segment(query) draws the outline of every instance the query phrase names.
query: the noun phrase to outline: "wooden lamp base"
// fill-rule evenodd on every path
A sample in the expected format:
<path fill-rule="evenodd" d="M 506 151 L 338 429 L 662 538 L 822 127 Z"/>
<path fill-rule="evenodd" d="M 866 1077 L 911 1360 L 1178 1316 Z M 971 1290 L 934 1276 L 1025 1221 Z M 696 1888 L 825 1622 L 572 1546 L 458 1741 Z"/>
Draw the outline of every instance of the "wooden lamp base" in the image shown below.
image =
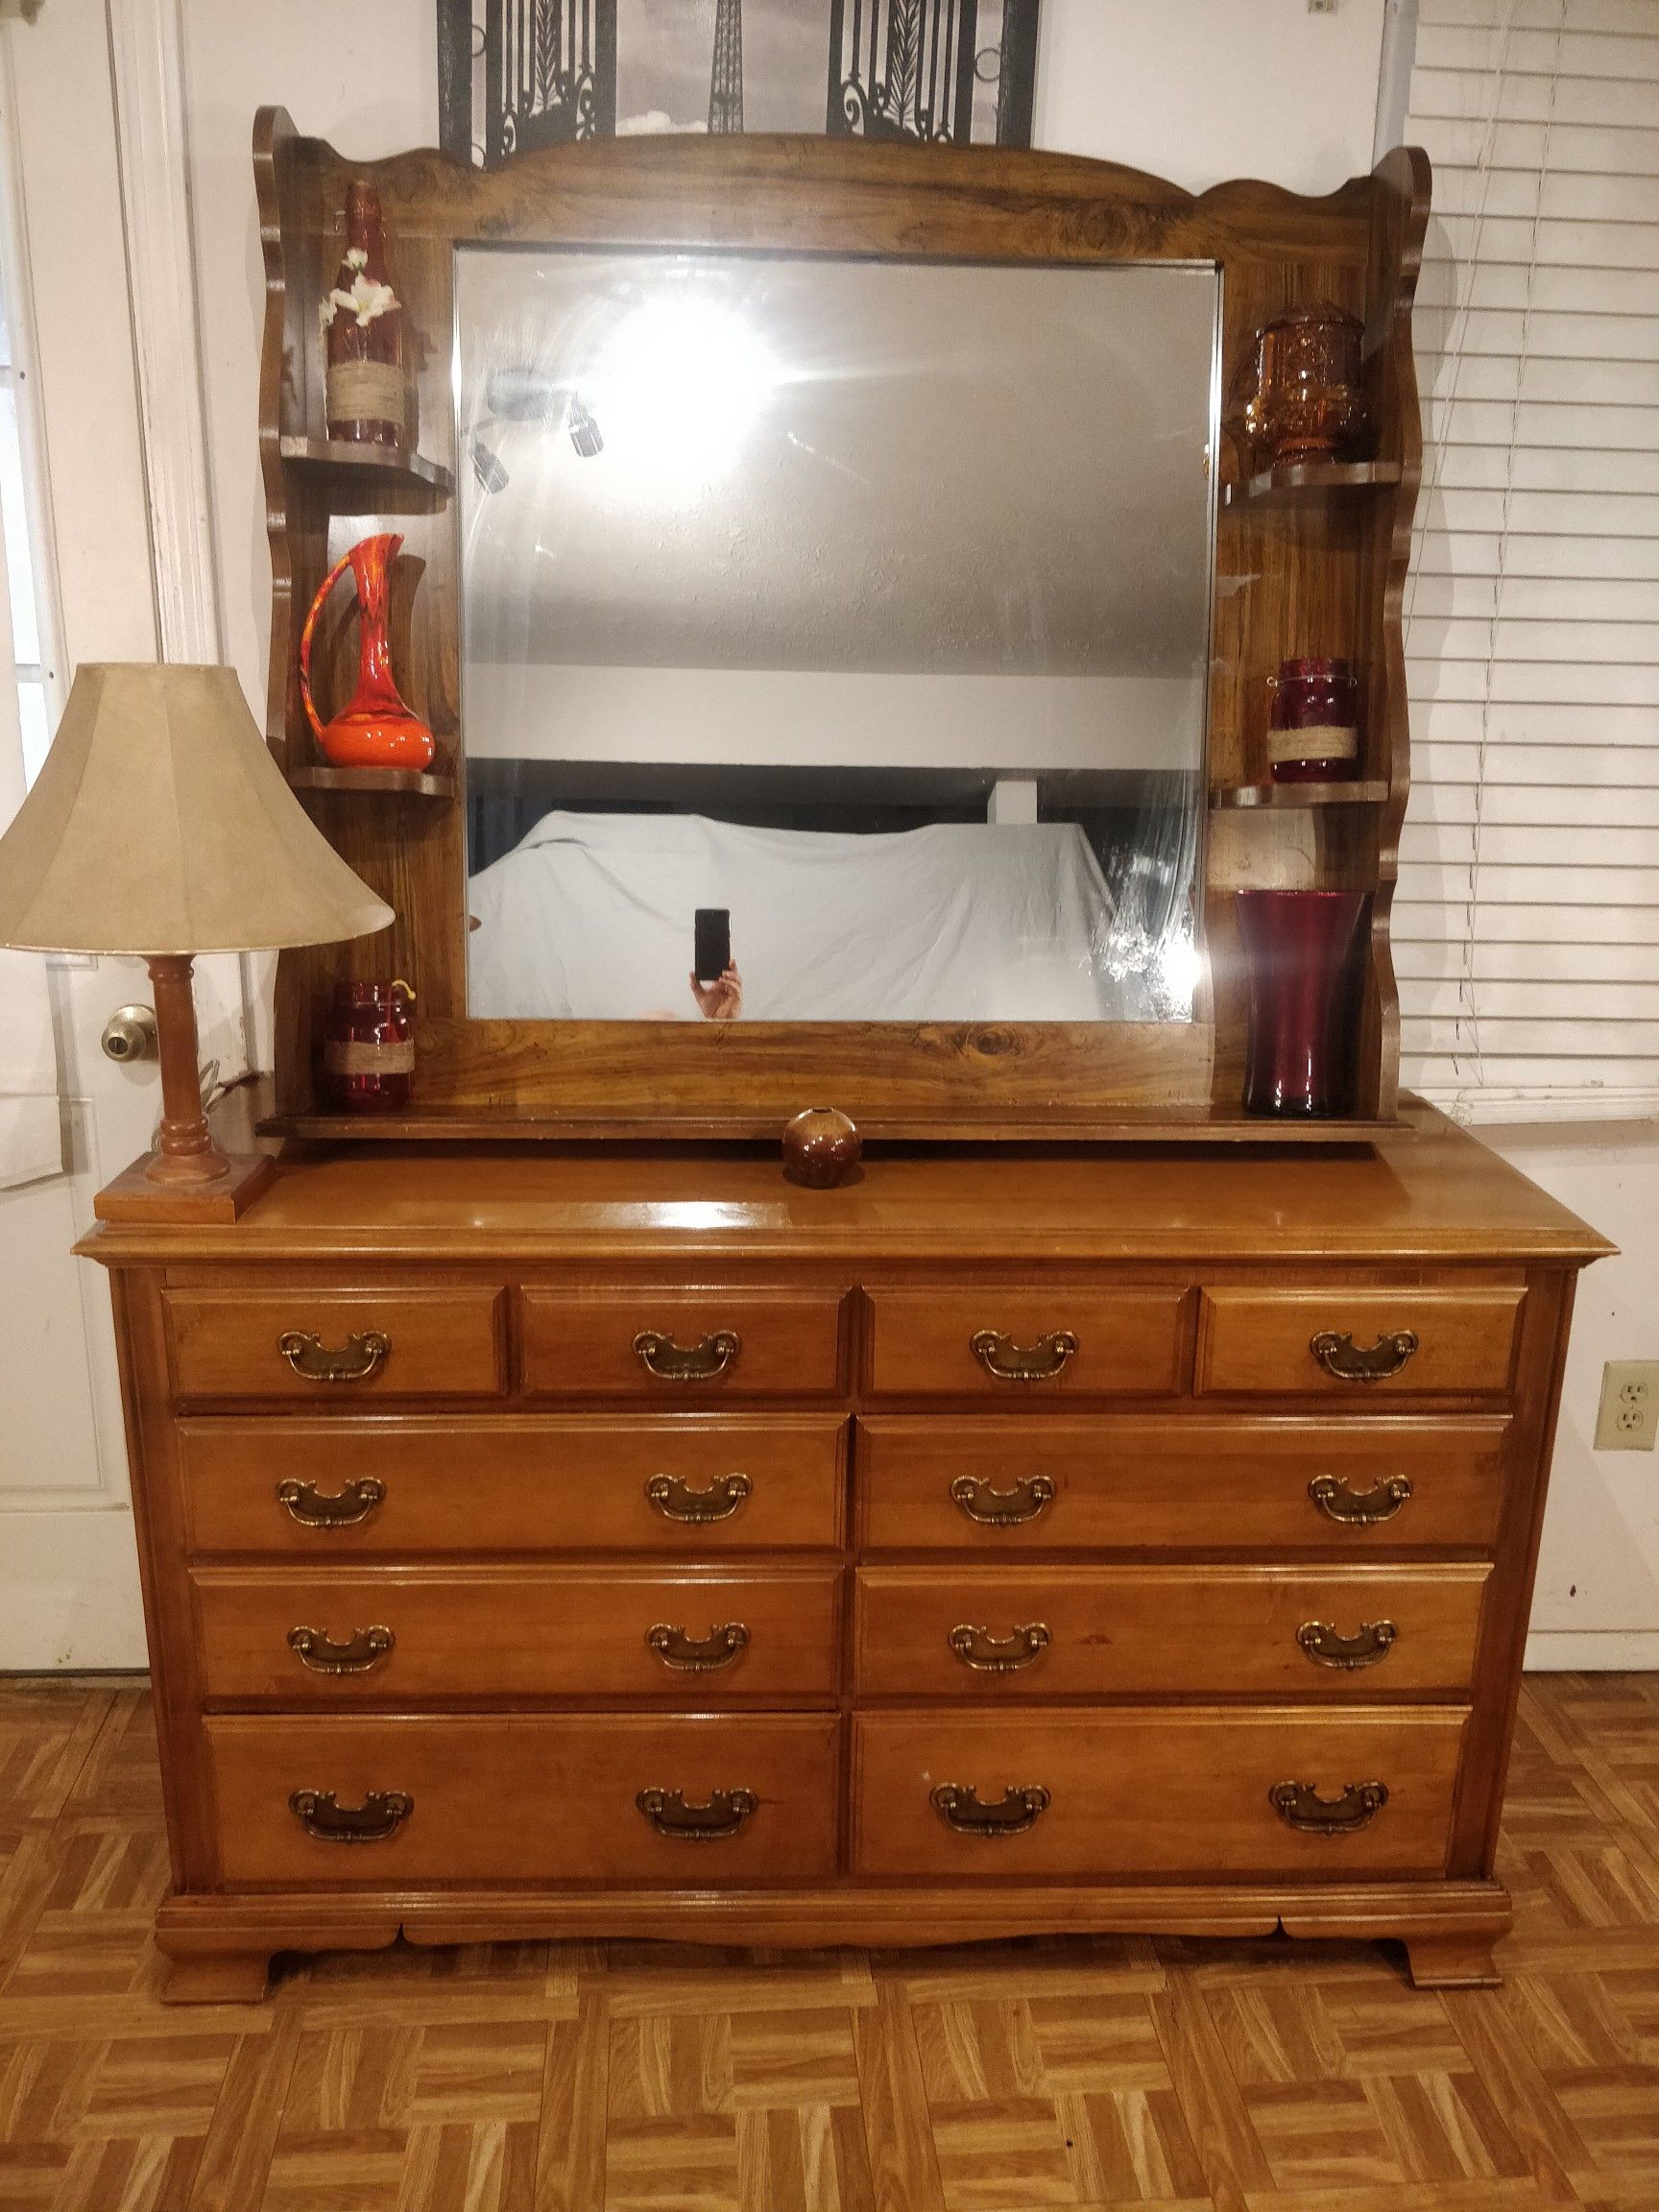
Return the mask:
<path fill-rule="evenodd" d="M 156 1148 L 134 1163 L 97 1195 L 93 1208 L 100 1220 L 192 1223 L 235 1220 L 273 1178 L 276 1163 L 264 1153 L 227 1153 L 215 1143 L 202 1104 L 198 1039 L 192 983 L 193 959 L 186 955 L 158 955 L 148 959 L 155 1006 L 163 1108 Z"/>

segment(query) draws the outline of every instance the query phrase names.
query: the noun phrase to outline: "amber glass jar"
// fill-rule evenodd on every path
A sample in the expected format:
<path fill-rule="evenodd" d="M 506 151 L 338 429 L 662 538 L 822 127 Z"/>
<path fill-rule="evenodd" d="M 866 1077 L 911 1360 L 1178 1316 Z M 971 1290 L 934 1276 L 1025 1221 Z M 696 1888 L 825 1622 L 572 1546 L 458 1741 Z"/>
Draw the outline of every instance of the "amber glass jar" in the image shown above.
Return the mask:
<path fill-rule="evenodd" d="M 1351 663 L 1344 659 L 1310 657 L 1285 661 L 1276 676 L 1268 679 L 1271 700 L 1268 737 L 1269 773 L 1275 782 L 1347 781 L 1358 776 L 1358 687 Z"/>
<path fill-rule="evenodd" d="M 411 1093 L 415 1052 L 411 1012 L 415 994 L 405 982 L 342 982 L 336 986 L 333 1006 L 323 1047 L 323 1069 L 332 1103 L 349 1111 L 394 1112 L 407 1104 Z"/>
<path fill-rule="evenodd" d="M 1356 318 L 1327 301 L 1286 312 L 1268 325 L 1259 334 L 1254 393 L 1245 410 L 1246 427 L 1261 465 L 1362 458 L 1371 423 L 1361 383 L 1362 328 Z"/>

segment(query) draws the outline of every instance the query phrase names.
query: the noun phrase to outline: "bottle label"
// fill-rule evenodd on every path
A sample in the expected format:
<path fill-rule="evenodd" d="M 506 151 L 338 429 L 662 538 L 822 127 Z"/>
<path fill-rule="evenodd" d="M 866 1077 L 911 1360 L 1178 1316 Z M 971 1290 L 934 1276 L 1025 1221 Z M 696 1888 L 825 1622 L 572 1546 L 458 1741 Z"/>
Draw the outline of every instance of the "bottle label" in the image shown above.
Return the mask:
<path fill-rule="evenodd" d="M 402 427 L 406 422 L 406 392 L 402 370 L 398 365 L 370 361 L 345 361 L 329 365 L 326 374 L 326 414 L 329 421 L 389 421 Z"/>

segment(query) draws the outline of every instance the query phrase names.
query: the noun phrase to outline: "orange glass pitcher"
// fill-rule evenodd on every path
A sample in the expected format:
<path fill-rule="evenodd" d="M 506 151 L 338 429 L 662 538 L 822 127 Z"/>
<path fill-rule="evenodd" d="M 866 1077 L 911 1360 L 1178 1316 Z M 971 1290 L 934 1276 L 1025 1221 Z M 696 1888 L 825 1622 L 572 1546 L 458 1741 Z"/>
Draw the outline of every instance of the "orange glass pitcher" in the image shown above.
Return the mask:
<path fill-rule="evenodd" d="M 331 569 L 314 596 L 302 629 L 300 649 L 301 692 L 303 708 L 325 759 L 334 767 L 422 771 L 431 765 L 436 748 L 433 733 L 402 701 L 392 675 L 389 630 L 390 574 L 404 541 L 400 534 L 383 534 L 360 540 Z M 355 581 L 359 608 L 359 679 L 352 700 L 325 725 L 316 710 L 309 678 L 314 632 L 325 602 L 349 565 Z"/>

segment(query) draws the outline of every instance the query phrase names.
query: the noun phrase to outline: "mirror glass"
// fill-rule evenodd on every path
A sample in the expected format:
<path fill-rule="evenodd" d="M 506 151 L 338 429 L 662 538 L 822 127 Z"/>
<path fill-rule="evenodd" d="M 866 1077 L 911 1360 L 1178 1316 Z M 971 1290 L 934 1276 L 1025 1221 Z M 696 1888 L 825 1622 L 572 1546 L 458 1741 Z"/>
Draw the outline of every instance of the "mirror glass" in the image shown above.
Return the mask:
<path fill-rule="evenodd" d="M 1174 1021 L 1191 1019 L 1209 627 L 1218 279 L 1214 267 L 942 263 L 718 252 L 468 248 L 457 254 L 457 391 L 463 541 L 462 709 L 468 795 L 470 1014 L 514 1018 L 885 1022 Z"/>

